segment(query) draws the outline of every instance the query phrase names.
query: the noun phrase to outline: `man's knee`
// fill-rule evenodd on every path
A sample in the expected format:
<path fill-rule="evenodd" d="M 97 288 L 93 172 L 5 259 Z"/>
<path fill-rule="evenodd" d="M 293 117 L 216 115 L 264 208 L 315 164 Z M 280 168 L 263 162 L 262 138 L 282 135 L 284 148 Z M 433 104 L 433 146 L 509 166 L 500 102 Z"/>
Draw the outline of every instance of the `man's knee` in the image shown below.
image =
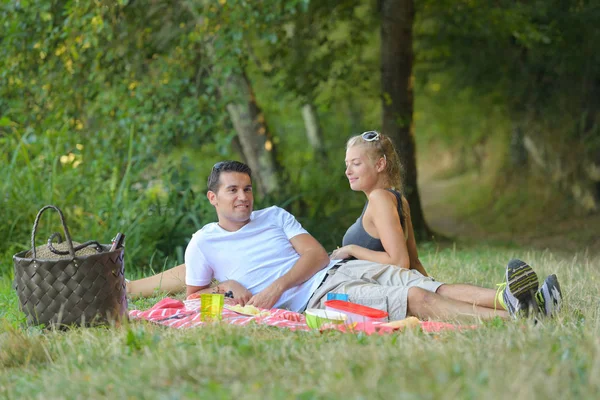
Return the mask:
<path fill-rule="evenodd" d="M 417 303 L 420 304 L 432 302 L 434 294 L 424 289 L 417 287 L 411 287 L 408 291 L 408 303 L 409 305 Z"/>
<path fill-rule="evenodd" d="M 407 309 L 407 316 L 428 317 L 431 313 L 432 310 L 436 309 L 437 305 L 436 300 L 443 298 L 436 293 L 417 287 L 413 287 L 408 290 Z"/>
<path fill-rule="evenodd" d="M 447 290 L 452 290 L 451 286 L 453 286 L 450 284 L 441 284 L 443 285 L 439 286 L 435 292 L 436 293 L 440 295 L 443 295 L 449 291 Z"/>

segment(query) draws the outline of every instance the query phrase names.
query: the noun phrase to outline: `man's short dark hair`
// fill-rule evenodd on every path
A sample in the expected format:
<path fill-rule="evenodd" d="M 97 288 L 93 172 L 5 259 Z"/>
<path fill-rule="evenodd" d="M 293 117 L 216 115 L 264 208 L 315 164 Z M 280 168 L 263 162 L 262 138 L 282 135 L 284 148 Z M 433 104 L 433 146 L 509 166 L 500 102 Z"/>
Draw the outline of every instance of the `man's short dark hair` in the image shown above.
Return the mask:
<path fill-rule="evenodd" d="M 214 165 L 208 178 L 207 184 L 208 190 L 216 193 L 218 191 L 220 182 L 220 174 L 223 172 L 235 172 L 244 173 L 248 175 L 252 180 L 251 174 L 251 170 L 249 166 L 243 163 L 238 161 L 227 160 L 219 162 Z"/>

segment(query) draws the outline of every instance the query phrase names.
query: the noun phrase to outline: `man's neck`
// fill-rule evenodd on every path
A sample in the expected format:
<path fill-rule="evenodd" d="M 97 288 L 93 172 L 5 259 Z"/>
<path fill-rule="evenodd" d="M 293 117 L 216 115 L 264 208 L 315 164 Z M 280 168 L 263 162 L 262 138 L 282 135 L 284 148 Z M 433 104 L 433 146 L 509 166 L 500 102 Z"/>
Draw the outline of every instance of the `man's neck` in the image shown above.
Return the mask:
<path fill-rule="evenodd" d="M 223 220 L 219 219 L 218 224 L 221 228 L 225 230 L 230 232 L 234 232 L 237 231 L 250 222 L 250 219 L 247 220 L 242 222 L 239 222 L 227 220 Z"/>

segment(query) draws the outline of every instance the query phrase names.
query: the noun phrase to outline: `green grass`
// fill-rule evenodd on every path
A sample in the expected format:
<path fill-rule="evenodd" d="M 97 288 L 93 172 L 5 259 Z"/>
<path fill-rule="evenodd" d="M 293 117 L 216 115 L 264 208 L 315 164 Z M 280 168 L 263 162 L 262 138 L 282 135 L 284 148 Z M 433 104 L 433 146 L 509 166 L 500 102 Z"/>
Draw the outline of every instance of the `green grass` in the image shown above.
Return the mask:
<path fill-rule="evenodd" d="M 556 271 L 563 287 L 565 306 L 558 318 L 534 324 L 530 321 L 494 321 L 478 324 L 478 330 L 432 334 L 410 331 L 379 337 L 339 333 L 295 332 L 260 326 L 239 327 L 218 325 L 180 331 L 134 321 L 120 328 L 75 329 L 69 332 L 44 332 L 20 327 L 15 298 L 7 279 L 1 282 L 0 304 L 5 322 L 0 335 L 0 397 L 7 398 L 282 398 L 399 398 L 403 399 L 454 398 L 468 399 L 491 398 L 523 399 L 528 398 L 595 398 L 600 388 L 600 345 L 599 332 L 600 259 L 582 254 L 566 254 L 484 246 L 437 249 L 429 246 L 421 249 L 423 262 L 438 280 L 450 282 L 471 282 L 490 287 L 501 280 L 504 267 L 509 258 L 517 256 L 529 261 L 541 277 Z M 145 299 L 130 306 L 141 308 L 149 305 Z"/>

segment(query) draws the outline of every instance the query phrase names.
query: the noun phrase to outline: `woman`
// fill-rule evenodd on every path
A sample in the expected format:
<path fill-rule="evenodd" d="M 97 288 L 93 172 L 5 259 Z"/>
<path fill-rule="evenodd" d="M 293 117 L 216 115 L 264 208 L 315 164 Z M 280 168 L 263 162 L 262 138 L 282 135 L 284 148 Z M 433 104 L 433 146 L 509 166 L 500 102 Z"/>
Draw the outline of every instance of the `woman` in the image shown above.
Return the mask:
<path fill-rule="evenodd" d="M 436 286 L 434 280 L 429 278 L 418 257 L 408 201 L 401 195 L 401 164 L 396 151 L 390 138 L 375 131 L 368 131 L 348 139 L 346 150 L 346 173 L 352 190 L 361 191 L 366 195 L 367 201 L 359 218 L 347 231 L 343 239 L 342 246 L 331 253 L 331 259 L 345 259 L 352 258 L 414 270 L 423 277 L 423 286 L 448 299 L 472 305 L 476 304 L 484 308 L 495 310 L 500 317 L 508 315 L 502 310 L 507 310 L 506 297 L 502 296 L 503 288 L 496 290 L 460 284 Z M 555 275 L 550 275 L 536 295 L 533 307 L 539 307 L 541 311 L 547 315 L 553 315 L 560 307 L 560 287 Z M 509 265 L 526 264 L 519 260 L 512 260 Z"/>
<path fill-rule="evenodd" d="M 418 256 L 408 203 L 401 193 L 401 165 L 391 140 L 387 137 L 375 131 L 369 131 L 353 137 L 347 142 L 346 165 L 346 173 L 352 190 L 364 192 L 367 197 L 367 202 L 360 217 L 347 231 L 343 239 L 343 247 L 336 250 L 331 254 L 331 259 L 343 259 L 351 257 L 358 259 L 413 269 L 427 276 Z"/>

